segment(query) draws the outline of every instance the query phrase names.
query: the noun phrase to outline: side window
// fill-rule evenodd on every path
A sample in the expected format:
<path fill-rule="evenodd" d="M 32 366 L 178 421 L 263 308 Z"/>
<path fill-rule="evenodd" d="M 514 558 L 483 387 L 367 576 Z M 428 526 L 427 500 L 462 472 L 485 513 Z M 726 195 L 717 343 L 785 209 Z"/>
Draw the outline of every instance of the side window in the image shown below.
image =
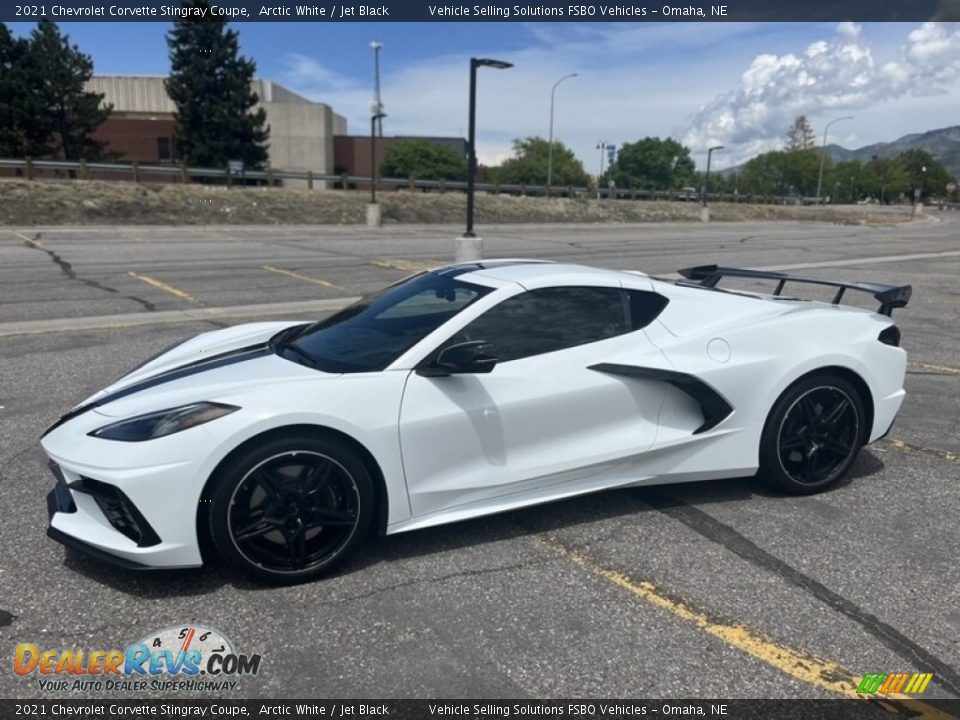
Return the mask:
<path fill-rule="evenodd" d="M 529 291 L 508 299 L 486 312 L 448 341 L 447 345 L 474 340 L 487 340 L 495 345 L 501 362 L 542 354 L 597 341 L 631 332 L 623 291 L 619 288 L 591 287 L 557 287 Z"/>
<path fill-rule="evenodd" d="M 644 328 L 657 318 L 669 302 L 667 298 L 656 293 L 636 290 L 627 290 L 629 301 L 631 330 L 638 330 Z"/>

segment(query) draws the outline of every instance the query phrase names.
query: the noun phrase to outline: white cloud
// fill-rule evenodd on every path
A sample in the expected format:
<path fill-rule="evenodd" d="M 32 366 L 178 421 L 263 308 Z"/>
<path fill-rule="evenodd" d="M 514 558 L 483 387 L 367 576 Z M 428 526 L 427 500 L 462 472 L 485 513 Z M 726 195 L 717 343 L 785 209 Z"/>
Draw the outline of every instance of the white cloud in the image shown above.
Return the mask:
<path fill-rule="evenodd" d="M 731 43 L 757 35 L 763 29 L 756 25 L 729 23 L 692 24 L 676 23 L 640 27 L 636 24 L 577 23 L 527 25 L 527 47 L 505 51 L 499 47 L 472 48 L 474 55 L 500 58 L 514 63 L 514 68 L 502 71 L 481 68 L 478 89 L 478 154 L 482 162 L 495 162 L 511 154 L 512 138 L 548 134 L 550 89 L 558 78 L 575 71 L 581 76 L 566 81 L 556 92 L 555 137 L 575 151 L 589 172 L 596 172 L 599 162 L 598 139 L 617 144 L 650 135 L 673 136 L 683 128 L 697 99 L 707 95 L 728 76 L 736 58 L 731 59 Z M 387 134 L 467 136 L 467 54 L 435 56 L 397 66 L 387 45 L 381 56 L 383 102 L 388 115 L 383 128 Z M 362 134 L 369 129 L 369 109 L 372 98 L 371 78 L 357 72 L 358 78 L 344 78 L 311 56 L 291 54 L 281 57 L 278 81 L 309 98 L 331 104 L 336 111 L 348 117 L 350 133 Z M 687 73 L 687 66 L 708 57 L 723 60 Z M 672 55 L 667 67 L 658 66 L 664 55 Z"/>
<path fill-rule="evenodd" d="M 290 78 L 294 78 L 299 89 L 306 92 L 322 92 L 334 89 L 347 89 L 354 83 L 350 79 L 331 70 L 312 58 L 301 54 L 289 53 L 282 60 L 284 76 Z"/>
<path fill-rule="evenodd" d="M 802 54 L 761 54 L 755 57 L 735 88 L 717 96 L 694 113 L 683 140 L 696 151 L 717 144 L 724 144 L 733 163 L 743 162 L 754 154 L 783 146 L 786 128 L 799 115 L 822 119 L 843 111 L 862 111 L 867 114 L 876 114 L 891 103 L 949 91 L 956 92 L 955 82 L 960 76 L 960 30 L 955 23 L 927 23 L 908 33 L 898 59 L 879 64 L 864 38 L 861 25 L 840 22 L 833 37 L 810 43 Z M 918 115 L 915 129 L 929 129 L 929 119 Z M 876 139 L 891 140 L 896 138 L 888 135 Z"/>
<path fill-rule="evenodd" d="M 721 169 L 782 144 L 787 128 L 798 114 L 808 114 L 816 130 L 837 114 L 856 114 L 857 123 L 833 126 L 830 140 L 857 146 L 956 122 L 955 109 L 960 101 L 960 30 L 948 24 L 866 26 L 842 23 L 827 37 L 817 38 L 805 24 L 669 23 L 655 24 L 547 23 L 527 25 L 527 47 L 508 50 L 496 46 L 471 48 L 475 55 L 495 57 L 515 63 L 510 70 L 480 69 L 478 103 L 478 153 L 482 162 L 493 163 L 510 154 L 512 138 L 548 134 L 550 88 L 558 78 L 575 71 L 581 75 L 564 83 L 556 93 L 555 137 L 573 149 L 590 173 L 598 170 L 597 140 L 618 144 L 648 136 L 675 137 L 691 147 L 699 164 L 705 162 L 705 147 L 721 144 L 727 149 L 713 160 Z M 382 94 L 388 116 L 384 124 L 386 134 L 467 136 L 467 54 L 436 56 L 399 65 L 392 62 L 389 45 L 382 53 Z M 306 96 L 329 104 L 349 119 L 351 133 L 367 132 L 373 83 L 362 73 L 346 78 L 307 54 L 285 55 L 278 80 Z M 910 111 L 922 97 L 924 111 Z"/>
<path fill-rule="evenodd" d="M 852 41 L 858 39 L 861 33 L 862 28 L 855 23 L 847 21 L 838 24 L 837 31 L 840 35 Z"/>

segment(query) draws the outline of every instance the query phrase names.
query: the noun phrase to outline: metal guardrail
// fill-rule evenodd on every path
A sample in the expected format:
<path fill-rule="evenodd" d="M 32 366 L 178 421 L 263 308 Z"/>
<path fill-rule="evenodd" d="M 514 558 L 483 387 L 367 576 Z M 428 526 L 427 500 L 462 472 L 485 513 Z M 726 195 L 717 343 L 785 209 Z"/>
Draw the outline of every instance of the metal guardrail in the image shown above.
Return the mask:
<path fill-rule="evenodd" d="M 6 168 L 20 171 L 28 179 L 37 181 L 44 172 L 69 173 L 69 179 L 95 179 L 96 175 L 106 173 L 127 175 L 130 181 L 139 183 L 147 176 L 167 176 L 185 185 L 195 178 L 220 180 L 228 186 L 255 183 L 273 186 L 286 179 L 304 181 L 311 190 L 315 183 L 327 184 L 333 189 L 370 188 L 371 177 L 297 170 L 246 170 L 236 174 L 225 168 L 200 168 L 169 164 L 120 163 L 0 158 L 0 170 Z M 573 186 L 547 186 L 482 182 L 476 184 L 476 191 L 483 193 L 540 196 L 626 200 L 653 200 L 699 202 L 699 192 L 686 190 L 648 190 L 617 188 L 592 188 Z M 708 193 L 709 202 L 775 204 L 780 205 L 811 205 L 824 204 L 825 198 L 734 193 Z M 377 188 L 429 192 L 466 191 L 466 181 L 426 180 L 411 178 L 377 178 Z M 941 208 L 960 211 L 960 203 L 943 203 Z"/>

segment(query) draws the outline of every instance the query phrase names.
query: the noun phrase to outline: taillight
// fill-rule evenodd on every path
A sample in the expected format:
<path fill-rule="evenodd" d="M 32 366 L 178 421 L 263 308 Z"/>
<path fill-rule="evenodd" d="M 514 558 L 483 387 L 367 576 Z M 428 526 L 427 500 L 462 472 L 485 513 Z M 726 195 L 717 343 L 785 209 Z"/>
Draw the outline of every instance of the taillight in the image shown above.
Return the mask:
<path fill-rule="evenodd" d="M 881 342 L 892 346 L 899 347 L 901 338 L 901 334 L 899 328 L 895 325 L 891 325 L 883 330 L 878 336 L 878 340 Z"/>

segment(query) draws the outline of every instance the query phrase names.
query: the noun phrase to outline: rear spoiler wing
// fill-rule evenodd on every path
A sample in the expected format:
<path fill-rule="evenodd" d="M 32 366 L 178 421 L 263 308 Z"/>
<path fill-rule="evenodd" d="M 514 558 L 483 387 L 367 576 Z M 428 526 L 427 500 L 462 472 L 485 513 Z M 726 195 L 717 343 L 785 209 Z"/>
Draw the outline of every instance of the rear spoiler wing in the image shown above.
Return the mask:
<path fill-rule="evenodd" d="M 700 286 L 712 288 L 724 277 L 736 277 L 756 279 L 771 279 L 779 281 L 773 295 L 780 295 L 786 283 L 799 283 L 820 285 L 839 288 L 832 299 L 832 304 L 839 304 L 846 289 L 871 293 L 880 304 L 878 313 L 891 317 L 893 309 L 906 307 L 912 293 L 912 286 L 908 285 L 899 286 L 881 283 L 865 282 L 847 282 L 792 275 L 780 272 L 737 268 L 712 265 L 705 265 L 682 269 L 677 272 L 685 278 L 699 282 Z"/>

